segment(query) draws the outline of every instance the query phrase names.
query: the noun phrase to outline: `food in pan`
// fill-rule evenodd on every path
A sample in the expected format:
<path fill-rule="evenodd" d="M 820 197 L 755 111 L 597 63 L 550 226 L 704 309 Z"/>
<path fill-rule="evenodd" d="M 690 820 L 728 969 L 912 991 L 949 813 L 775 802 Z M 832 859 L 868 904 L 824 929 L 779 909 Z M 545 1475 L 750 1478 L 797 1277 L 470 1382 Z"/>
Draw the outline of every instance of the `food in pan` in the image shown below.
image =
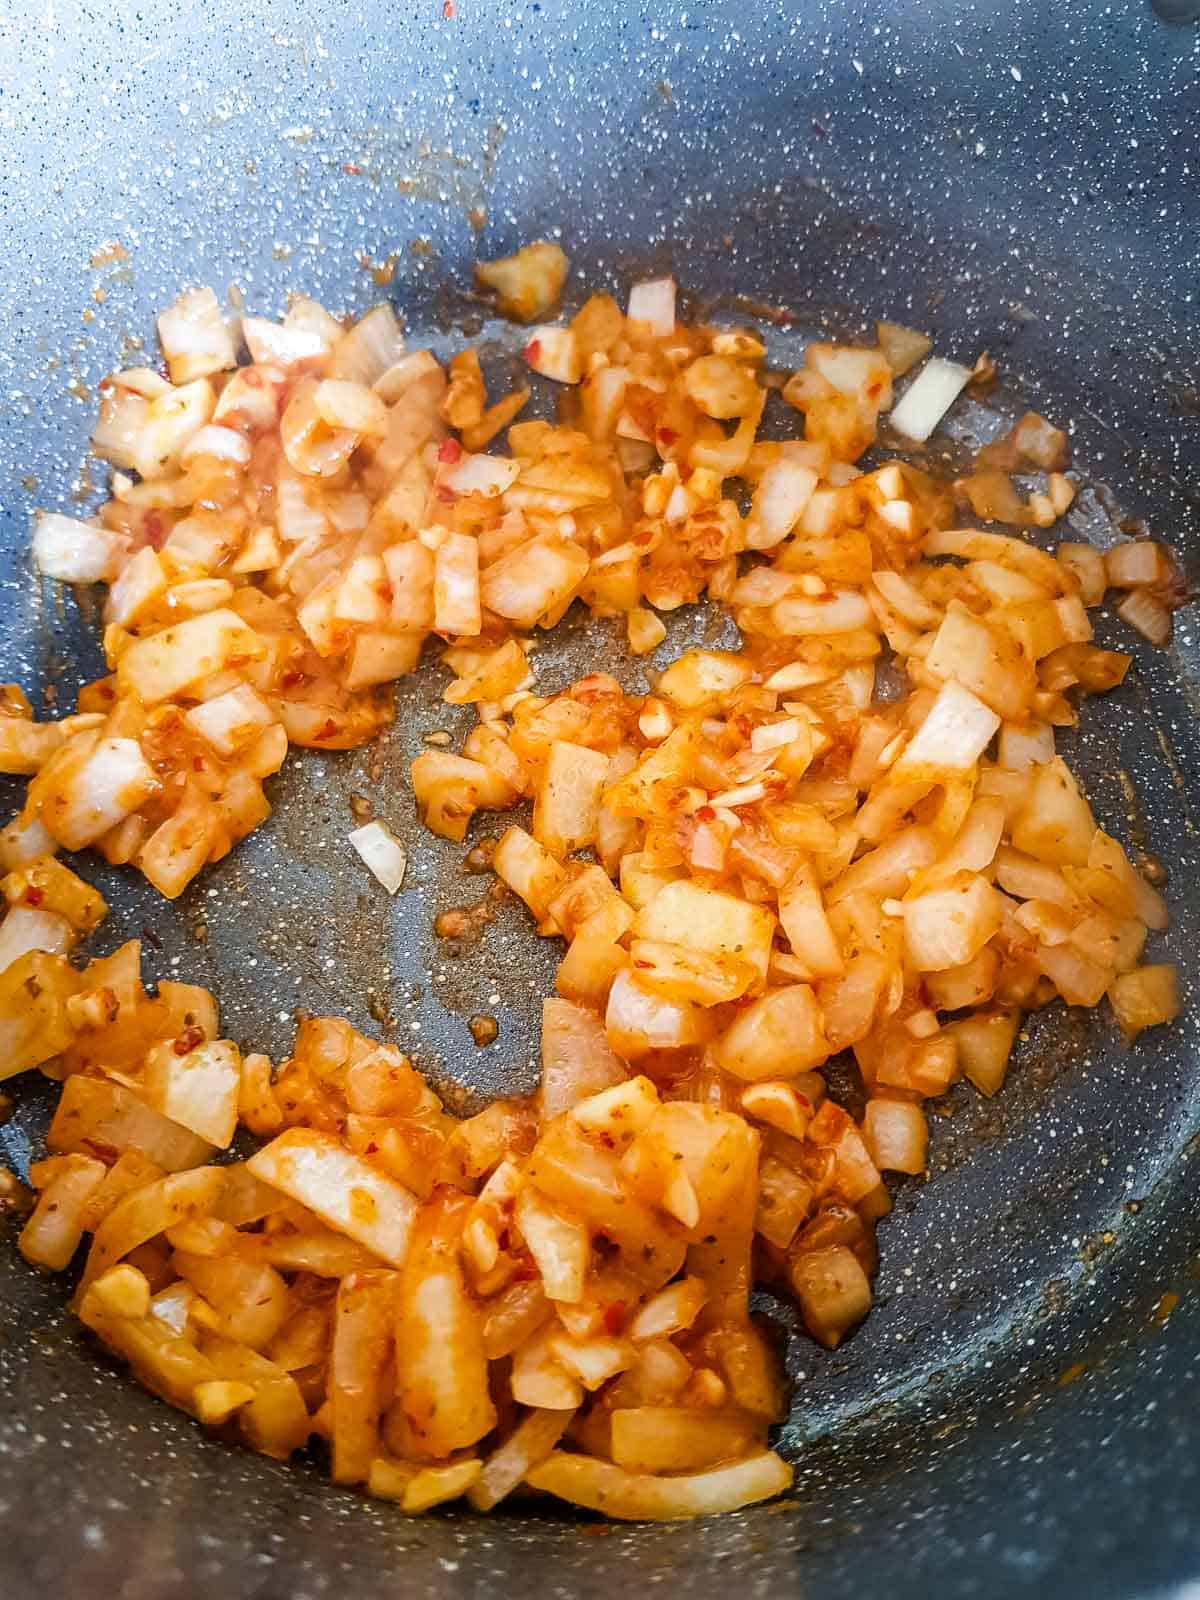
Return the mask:
<path fill-rule="evenodd" d="M 1164 899 L 1097 819 L 1055 743 L 1088 696 L 1120 685 L 1131 656 L 1094 644 L 1091 614 L 1117 591 L 1116 612 L 1155 645 L 1167 642 L 1181 587 L 1170 551 L 1147 539 L 1101 551 L 1051 532 L 1074 500 L 1066 433 L 1028 412 L 952 481 L 913 462 L 949 407 L 986 374 L 933 356 L 923 335 L 883 322 L 872 345 L 810 343 L 798 372 L 775 372 L 754 329 L 682 322 L 670 278 L 636 284 L 624 310 L 605 293 L 553 321 L 568 262 L 544 242 L 479 270 L 503 312 L 526 322 L 526 383 L 489 394 L 477 353 L 409 350 L 387 304 L 349 325 L 301 297 L 281 320 L 227 319 L 210 289 L 189 291 L 158 319 L 165 369 L 118 372 L 104 381 L 93 448 L 114 467 L 110 497 L 93 519 L 37 515 L 34 560 L 49 579 L 104 584 L 105 677 L 82 688 L 74 715 L 39 722 L 15 685 L 0 706 L 0 769 L 29 776 L 27 804 L 0 835 L 7 915 L 0 929 L 0 1077 L 37 1068 L 63 1085 L 19 1248 L 36 1267 L 64 1271 L 89 1237 L 74 1310 L 148 1387 L 204 1423 L 279 1459 L 324 1439 L 333 1478 L 420 1511 L 461 1497 L 487 1511 L 515 1492 L 543 1491 L 616 1518 L 676 1518 L 740 1507 L 785 1490 L 792 1471 L 769 1444 L 787 1402 L 779 1351 L 750 1311 L 755 1283 L 791 1297 L 810 1336 L 832 1349 L 867 1316 L 889 1176 L 926 1170 L 926 1102 L 965 1076 L 985 1096 L 1000 1090 L 1025 1013 L 1050 1002 L 1108 1007 L 1127 1036 L 1177 1016 L 1176 972 L 1145 949 L 1168 926 Z M 332 1017 L 306 1018 L 280 1064 L 222 1037 L 216 996 L 179 981 L 144 990 L 136 941 L 82 966 L 74 957 L 107 908 L 57 852 L 93 849 L 173 898 L 270 816 L 265 785 L 293 746 L 347 750 L 387 727 L 390 683 L 415 669 L 433 640 L 450 681 L 429 691 L 478 714 L 461 750 L 431 746 L 412 763 L 412 797 L 426 827 L 463 846 L 478 812 L 499 823 L 474 848 L 564 954 L 543 1014 L 541 1090 L 457 1119 L 400 1050 Z M 578 601 L 619 628 L 650 689 L 629 693 L 604 669 L 543 696 L 530 643 Z M 729 611 L 742 645 L 660 658 L 666 615 L 707 597 Z M 390 827 L 367 820 L 350 841 L 385 893 L 403 886 L 406 850 Z M 866 1100 L 860 1117 L 829 1096 L 821 1068 L 852 1051 Z M 557 422 L 525 416 L 536 379 L 555 387 Z"/>

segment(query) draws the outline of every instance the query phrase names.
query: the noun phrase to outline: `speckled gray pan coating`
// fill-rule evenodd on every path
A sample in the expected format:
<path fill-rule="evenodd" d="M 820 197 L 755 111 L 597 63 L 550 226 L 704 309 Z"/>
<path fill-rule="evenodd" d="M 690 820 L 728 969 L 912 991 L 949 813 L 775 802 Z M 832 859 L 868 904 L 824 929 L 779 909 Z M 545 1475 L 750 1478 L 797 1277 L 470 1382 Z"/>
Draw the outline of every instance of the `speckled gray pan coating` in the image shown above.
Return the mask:
<path fill-rule="evenodd" d="M 816 330 L 861 334 L 877 314 L 927 327 L 946 356 L 995 355 L 1011 392 L 1072 427 L 1076 459 L 1094 483 L 1071 517 L 1082 536 L 1111 542 L 1119 516 L 1142 518 L 1197 565 L 1200 33 L 1160 22 L 1139 0 L 649 5 L 542 3 L 374 4 L 21 5 L 0 13 L 0 452 L 2 674 L 65 703 L 97 655 L 89 619 L 31 576 L 24 548 L 29 508 L 89 504 L 80 473 L 96 380 L 152 337 L 152 312 L 187 284 L 238 285 L 253 309 L 276 312 L 293 286 L 352 311 L 389 292 L 419 337 L 460 338 L 472 257 L 559 232 L 583 282 L 623 289 L 637 270 L 669 266 L 705 302 L 742 293 L 795 313 L 771 338 L 785 360 Z M 699 1526 L 599 1530 L 540 1509 L 412 1521 L 325 1485 L 315 1464 L 289 1471 L 210 1442 L 87 1347 L 63 1312 L 64 1295 L 0 1244 L 0 1593 L 14 1600 L 105 1594 L 140 1599 L 611 1595 L 622 1586 L 766 1595 L 1183 1597 L 1200 1593 L 1200 1324 L 1195 1015 L 1124 1050 L 1104 1020 L 1042 1016 L 1001 1099 L 989 1104 L 960 1087 L 935 1122 L 930 1182 L 902 1184 L 881 1236 L 880 1307 L 836 1355 L 790 1339 L 797 1398 L 783 1440 L 800 1468 L 794 1500 Z M 288 760 L 270 824 L 170 908 L 125 873 L 96 874 L 114 907 L 100 947 L 150 929 L 149 970 L 213 985 L 233 1035 L 281 1052 L 297 1005 L 343 1013 L 366 1027 L 371 994 L 405 1047 L 478 1094 L 532 1083 L 533 1023 L 555 959 L 512 910 L 465 953 L 435 945 L 432 913 L 479 896 L 452 850 L 417 828 L 403 777 L 424 733 L 463 721 L 440 703 L 433 666 L 405 688 L 373 781 L 368 754 Z M 1127 687 L 1090 707 L 1083 736 L 1065 741 L 1106 823 L 1166 863 L 1176 921 L 1167 945 L 1194 984 L 1200 928 L 1196 888 L 1200 626 L 1185 613 L 1171 655 L 1140 650 Z M 412 851 L 406 889 L 389 904 L 346 846 L 353 792 L 369 792 Z M 550 689 L 621 654 L 608 626 L 591 625 L 538 648 L 539 683 Z M 36 1146 L 47 1097 L 25 1082 L 0 1144 L 18 1168 Z M 968 441 L 996 431 L 995 412 L 963 408 L 955 432 Z M 499 1017 L 498 1041 L 479 1052 L 465 1026 L 476 1010 Z M 1168 1288 L 1182 1297 L 1162 1329 L 1150 1314 Z M 382 292 L 365 268 L 394 261 L 394 282 Z M 705 624 L 678 617 L 664 652 Z M 489 325 L 500 369 L 512 335 Z M 90 264 L 114 240 L 128 258 Z"/>

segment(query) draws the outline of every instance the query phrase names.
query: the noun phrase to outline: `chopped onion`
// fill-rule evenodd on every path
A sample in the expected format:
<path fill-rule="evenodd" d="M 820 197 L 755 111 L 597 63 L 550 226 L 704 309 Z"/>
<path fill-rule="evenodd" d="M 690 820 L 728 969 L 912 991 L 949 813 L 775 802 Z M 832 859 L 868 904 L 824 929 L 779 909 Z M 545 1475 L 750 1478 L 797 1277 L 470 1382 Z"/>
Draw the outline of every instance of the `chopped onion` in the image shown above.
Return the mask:
<path fill-rule="evenodd" d="M 1134 540 L 1116 545 L 1105 554 L 1104 560 L 1108 585 L 1115 588 L 1130 589 L 1158 586 L 1169 576 L 1169 563 L 1161 546 L 1153 540 Z"/>
<path fill-rule="evenodd" d="M 215 292 L 209 287 L 183 293 L 171 307 L 158 316 L 159 338 L 168 366 L 172 383 L 181 385 L 236 366 L 236 354 L 232 336 L 222 317 Z"/>
<path fill-rule="evenodd" d="M 347 839 L 372 873 L 390 895 L 395 895 L 402 885 L 407 865 L 407 856 L 403 844 L 386 824 L 379 820 L 374 820 L 352 831 Z"/>
<path fill-rule="evenodd" d="M 1117 615 L 1151 643 L 1160 648 L 1170 643 L 1173 631 L 1172 617 L 1169 608 L 1152 593 L 1144 589 L 1132 589 L 1115 607 Z"/>
<path fill-rule="evenodd" d="M 576 336 L 573 329 L 553 326 L 541 326 L 533 329 L 531 336 L 523 351 L 524 359 L 532 370 L 543 376 L 564 384 L 577 384 L 582 376 L 581 361 Z"/>
<path fill-rule="evenodd" d="M 492 498 L 505 492 L 517 479 L 520 469 L 519 462 L 503 457 L 464 454 L 444 475 L 441 481 L 448 488 L 461 495 L 477 494 Z"/>
<path fill-rule="evenodd" d="M 34 513 L 33 536 L 33 554 L 36 567 L 45 576 L 65 582 L 78 583 L 109 582 L 115 574 L 118 563 L 128 544 L 121 534 L 56 513 L 39 511 Z"/>
<path fill-rule="evenodd" d="M 401 360 L 405 350 L 404 338 L 392 307 L 385 303 L 372 308 L 339 340 L 334 351 L 331 374 L 334 378 L 347 380 L 370 387 Z"/>
<path fill-rule="evenodd" d="M 671 276 L 634 284 L 630 291 L 628 306 L 628 316 L 631 321 L 645 324 L 655 337 L 669 336 L 674 332 L 676 319 L 676 282 Z"/>
<path fill-rule="evenodd" d="M 233 429 L 215 424 L 206 424 L 191 437 L 180 454 L 180 462 L 185 468 L 191 465 L 195 459 L 206 456 L 244 466 L 250 462 L 252 451 L 251 444 L 245 436 Z"/>
<path fill-rule="evenodd" d="M 919 730 L 900 756 L 892 770 L 895 777 L 904 777 L 925 769 L 937 771 L 960 771 L 970 769 L 978 760 L 1000 726 L 1001 719 L 977 697 L 952 679 L 944 684 Z"/>
<path fill-rule="evenodd" d="M 897 431 L 918 442 L 927 440 L 970 380 L 970 369 L 937 357 L 929 360 L 892 411 L 889 421 Z"/>
<path fill-rule="evenodd" d="M 247 317 L 242 320 L 242 334 L 255 364 L 275 364 L 285 367 L 322 355 L 327 347 L 327 341 L 320 332 L 312 328 L 282 325 L 259 317 Z"/>
<path fill-rule="evenodd" d="M 785 459 L 769 467 L 763 476 L 755 493 L 746 532 L 747 547 L 751 549 L 770 549 L 777 545 L 790 533 L 806 507 L 817 485 L 818 475 L 810 467 Z"/>
<path fill-rule="evenodd" d="M 18 903 L 11 908 L 0 925 L 0 971 L 4 970 L 29 951 L 36 950 L 55 955 L 68 954 L 76 938 L 71 925 L 66 918 L 51 911 L 34 909 Z"/>

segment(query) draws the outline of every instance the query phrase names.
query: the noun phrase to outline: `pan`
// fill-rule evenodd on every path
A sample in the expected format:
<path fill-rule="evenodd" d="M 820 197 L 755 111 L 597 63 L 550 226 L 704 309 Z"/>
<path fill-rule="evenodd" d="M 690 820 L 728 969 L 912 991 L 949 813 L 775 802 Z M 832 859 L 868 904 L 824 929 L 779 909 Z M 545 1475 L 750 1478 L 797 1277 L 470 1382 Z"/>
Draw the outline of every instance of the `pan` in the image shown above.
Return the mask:
<path fill-rule="evenodd" d="M 541 236 L 562 238 L 577 284 L 623 292 L 637 275 L 671 269 L 699 307 L 758 314 L 781 365 L 815 335 L 860 337 L 876 315 L 924 327 L 951 357 L 989 350 L 1004 377 L 997 408 L 1021 400 L 1068 427 L 1089 485 L 1071 512 L 1076 537 L 1101 542 L 1138 523 L 1174 544 L 1193 578 L 1200 549 L 1196 35 L 1186 5 L 1015 0 L 1000 8 L 901 0 L 881 12 L 844 0 L 771 7 L 481 0 L 188 6 L 24 6 L 0 16 L 0 209 L 7 246 L 0 270 L 0 637 L 5 675 L 62 710 L 98 664 L 94 616 L 29 571 L 28 512 L 94 504 L 85 446 L 97 380 L 151 336 L 153 313 L 189 283 L 234 286 L 267 313 L 298 288 L 347 313 L 389 296 L 418 340 L 442 352 L 481 330 L 501 363 L 513 340 L 468 294 L 471 262 Z M 522 1586 L 591 1598 L 625 1585 L 737 1583 L 745 1594 L 1002 1596 L 1050 1592 L 1108 1600 L 1188 1594 L 1200 1579 L 1200 1225 L 1200 1072 L 1193 1020 L 1124 1048 L 1104 1026 L 1055 1010 L 1041 1018 L 997 1103 L 953 1091 L 933 1136 L 929 1181 L 902 1184 L 883 1230 L 878 1310 L 836 1354 L 788 1336 L 795 1398 L 780 1444 L 798 1468 L 792 1497 L 742 1514 L 681 1527 L 599 1527 L 547 1512 L 408 1520 L 323 1482 L 315 1466 L 286 1470 L 210 1442 L 104 1362 L 65 1315 L 63 1291 L 0 1249 L 0 1592 L 26 1600 L 90 1591 L 136 1596 L 502 1595 Z M 181 974 L 218 992 L 230 1032 L 282 1052 L 301 1005 L 377 1030 L 380 1022 L 470 1100 L 533 1086 L 538 1008 L 552 958 L 505 912 L 469 952 L 435 939 L 432 917 L 467 898 L 455 851 L 416 829 L 403 777 L 426 731 L 456 727 L 419 677 L 404 688 L 395 726 L 375 751 L 289 761 L 276 786 L 274 820 L 171 906 L 120 870 L 96 877 L 113 908 L 103 948 L 142 935 L 158 978 Z M 1185 611 L 1170 653 L 1141 652 L 1127 685 L 1094 705 L 1070 755 L 1106 825 L 1162 863 L 1175 916 L 1170 941 L 1190 998 L 1197 970 L 1200 635 Z M 406 892 L 382 910 L 345 865 L 350 798 L 372 783 L 413 850 Z M 44 1090 L 21 1078 L 0 1148 L 18 1173 L 36 1152 L 49 1110 Z M 575 624 L 545 652 L 554 688 L 614 652 L 611 633 Z M 466 1024 L 479 1011 L 498 1018 L 497 1043 L 476 1050 Z"/>

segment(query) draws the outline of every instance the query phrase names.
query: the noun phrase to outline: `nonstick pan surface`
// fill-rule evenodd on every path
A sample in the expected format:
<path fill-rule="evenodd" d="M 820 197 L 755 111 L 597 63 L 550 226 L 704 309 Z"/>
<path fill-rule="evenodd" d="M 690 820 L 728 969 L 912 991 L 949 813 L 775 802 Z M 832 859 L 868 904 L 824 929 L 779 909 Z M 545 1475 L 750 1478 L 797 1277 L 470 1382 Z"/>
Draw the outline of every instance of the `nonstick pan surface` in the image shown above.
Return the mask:
<path fill-rule="evenodd" d="M 1197 308 L 1198 35 L 1135 3 L 819 5 L 476 3 L 261 5 L 201 8 L 61 5 L 0 15 L 0 460 L 2 673 L 64 709 L 98 661 L 91 608 L 33 579 L 25 552 L 29 509 L 93 504 L 84 456 L 97 379 L 152 338 L 154 311 L 188 284 L 238 285 L 250 307 L 272 313 L 292 287 L 354 312 L 386 293 L 407 316 L 414 341 L 452 349 L 485 315 L 467 293 L 472 258 L 560 232 L 580 286 L 625 289 L 635 273 L 670 267 L 703 307 L 751 315 L 740 295 L 769 308 L 774 355 L 791 361 L 812 334 L 863 336 L 877 314 L 926 328 L 951 358 L 992 351 L 1008 393 L 1072 429 L 1074 456 L 1093 484 L 1071 513 L 1077 536 L 1110 543 L 1122 519 L 1140 519 L 1200 567 Z M 1038 1019 L 1002 1097 L 987 1103 L 960 1086 L 934 1129 L 930 1182 L 904 1184 L 882 1229 L 878 1309 L 836 1355 L 791 1338 L 797 1398 L 784 1438 L 800 1469 L 792 1500 L 697 1526 L 601 1529 L 542 1511 L 408 1520 L 324 1483 L 315 1464 L 290 1471 L 214 1444 L 99 1357 L 64 1314 L 64 1291 L 0 1247 L 0 1593 L 21 1600 L 95 1591 L 133 1597 L 384 1595 L 610 1594 L 614 1583 L 841 1596 L 1169 1595 L 1200 1581 L 1200 1078 L 1194 1014 L 1126 1049 L 1103 1020 L 1054 1011 Z M 181 976 L 214 988 L 232 1036 L 282 1054 L 298 1007 L 338 1013 L 393 1038 L 476 1097 L 533 1085 L 537 1017 L 554 958 L 513 910 L 458 952 L 433 939 L 435 912 L 478 897 L 456 851 L 418 829 L 404 777 L 425 731 L 457 728 L 432 666 L 402 688 L 395 727 L 373 751 L 290 758 L 276 786 L 274 819 L 170 907 L 129 875 L 86 865 L 114 907 L 97 948 L 143 935 L 152 977 Z M 1165 864 L 1175 920 L 1167 945 L 1193 993 L 1197 973 L 1200 629 L 1185 611 L 1171 653 L 1141 651 L 1128 685 L 1090 708 L 1071 754 L 1106 825 Z M 369 891 L 346 846 L 351 793 L 368 791 L 411 848 L 410 879 L 391 905 Z M 552 689 L 621 652 L 606 624 L 572 626 L 540 647 L 540 684 Z M 19 1080 L 0 1148 L 18 1170 L 36 1147 L 49 1104 L 40 1082 Z M 465 1025 L 480 1010 L 499 1018 L 498 1042 L 478 1051 Z M 968 443 L 999 424 L 969 407 L 959 429 Z M 664 656 L 706 623 L 677 616 Z M 500 371 L 512 334 L 484 323 Z"/>

